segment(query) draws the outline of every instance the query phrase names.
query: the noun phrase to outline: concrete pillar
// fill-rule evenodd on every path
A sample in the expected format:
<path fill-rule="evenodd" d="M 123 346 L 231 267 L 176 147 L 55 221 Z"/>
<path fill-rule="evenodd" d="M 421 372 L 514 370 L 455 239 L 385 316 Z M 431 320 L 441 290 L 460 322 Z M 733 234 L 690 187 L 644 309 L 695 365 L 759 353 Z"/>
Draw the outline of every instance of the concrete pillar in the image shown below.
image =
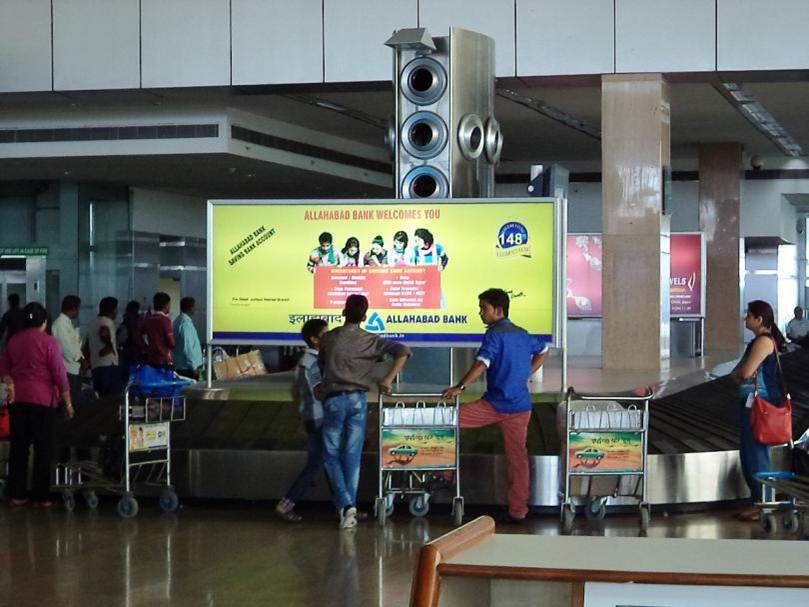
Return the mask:
<path fill-rule="evenodd" d="M 664 213 L 664 167 L 670 164 L 670 111 L 668 86 L 661 74 L 604 75 L 602 84 L 603 306 L 602 364 L 605 369 L 661 370 L 669 354 L 669 219 Z"/>
<path fill-rule="evenodd" d="M 742 343 L 742 301 L 740 267 L 742 256 L 740 233 L 740 205 L 742 169 L 742 149 L 739 143 L 714 143 L 699 145 L 699 205 L 700 229 L 705 233 L 706 247 L 706 297 L 705 352 L 711 355 L 724 354 L 737 356 Z"/>

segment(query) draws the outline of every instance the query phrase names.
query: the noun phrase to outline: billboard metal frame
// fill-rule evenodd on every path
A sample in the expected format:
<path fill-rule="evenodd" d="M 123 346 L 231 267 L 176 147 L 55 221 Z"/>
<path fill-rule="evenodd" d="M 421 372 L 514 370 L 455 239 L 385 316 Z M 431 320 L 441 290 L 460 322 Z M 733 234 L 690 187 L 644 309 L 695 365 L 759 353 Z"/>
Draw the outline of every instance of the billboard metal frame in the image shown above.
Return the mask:
<path fill-rule="evenodd" d="M 347 205 L 386 205 L 483 204 L 507 203 L 516 204 L 552 204 L 554 209 L 553 278 L 553 293 L 554 307 L 552 317 L 552 346 L 566 352 L 566 310 L 563 305 L 567 302 L 561 295 L 565 293 L 567 207 L 565 199 L 547 198 L 466 198 L 462 199 L 430 199 L 422 201 L 406 201 L 399 199 L 339 199 L 317 200 L 304 199 L 290 200 L 285 199 L 207 200 L 207 289 L 206 338 L 208 346 L 240 345 L 259 346 L 286 345 L 298 345 L 297 341 L 286 339 L 272 339 L 268 340 L 254 339 L 213 339 L 213 295 L 214 289 L 213 266 L 213 210 L 215 206 L 254 205 L 258 206 L 277 205 Z M 438 342 L 406 342 L 412 347 L 473 347 L 480 344 L 476 342 L 462 342 L 449 340 Z"/>
<path fill-rule="evenodd" d="M 704 319 L 706 315 L 706 273 L 707 269 L 706 248 L 706 242 L 704 233 L 696 231 L 689 231 L 687 232 L 671 232 L 669 236 L 682 235 L 689 235 L 694 236 L 699 235 L 700 239 L 700 270 L 701 274 L 700 287 L 700 310 L 699 314 L 670 314 L 671 319 L 695 320 Z"/>

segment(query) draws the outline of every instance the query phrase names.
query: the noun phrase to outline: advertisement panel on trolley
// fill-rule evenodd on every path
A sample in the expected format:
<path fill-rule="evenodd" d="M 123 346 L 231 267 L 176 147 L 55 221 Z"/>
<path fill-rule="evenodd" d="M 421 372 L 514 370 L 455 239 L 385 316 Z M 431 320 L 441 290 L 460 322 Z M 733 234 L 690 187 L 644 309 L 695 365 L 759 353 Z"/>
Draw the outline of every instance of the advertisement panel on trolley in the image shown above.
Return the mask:
<path fill-rule="evenodd" d="M 320 317 L 339 325 L 346 296 L 357 292 L 368 297 L 370 306 L 363 329 L 415 345 L 446 346 L 473 346 L 480 342 L 485 328 L 478 315 L 477 294 L 490 287 L 502 288 L 511 295 L 510 318 L 529 332 L 558 342 L 560 260 L 564 250 L 562 200 L 534 199 L 466 199 L 420 202 L 385 200 L 208 201 L 208 267 L 209 271 L 208 340 L 214 344 L 300 344 L 300 328 L 309 318 Z"/>

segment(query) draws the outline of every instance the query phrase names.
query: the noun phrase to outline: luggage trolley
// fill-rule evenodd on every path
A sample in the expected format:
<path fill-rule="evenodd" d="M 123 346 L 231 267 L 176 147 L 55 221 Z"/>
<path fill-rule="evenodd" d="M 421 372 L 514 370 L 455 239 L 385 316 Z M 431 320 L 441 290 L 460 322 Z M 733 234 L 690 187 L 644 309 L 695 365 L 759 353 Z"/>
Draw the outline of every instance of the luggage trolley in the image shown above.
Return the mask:
<path fill-rule="evenodd" d="M 807 523 L 809 519 L 809 430 L 806 430 L 801 437 L 789 445 L 791 464 L 791 471 L 770 471 L 758 473 L 756 477 L 761 484 L 760 500 L 755 505 L 760 511 L 759 521 L 765 534 L 775 534 L 778 529 L 778 514 L 782 516 L 782 527 L 785 531 L 801 535 L 808 532 Z"/>
<path fill-rule="evenodd" d="M 132 488 L 137 485 L 161 488 L 158 503 L 163 512 L 174 512 L 180 504 L 171 482 L 170 437 L 170 423 L 186 420 L 186 401 L 180 390 L 192 382 L 170 371 L 143 366 L 137 370 L 124 391 L 124 400 L 119 412 L 123 427 L 123 464 L 120 480 L 106 477 L 99 463 L 83 461 L 56 464 L 56 490 L 61 491 L 66 510 L 71 511 L 75 508 L 75 491 L 82 491 L 88 507 L 94 509 L 98 506 L 97 490 L 103 490 L 122 495 L 117 504 L 117 513 L 124 518 L 131 518 L 137 515 L 139 507 Z"/>
<path fill-rule="evenodd" d="M 779 528 L 777 516 L 780 512 L 783 518 L 781 527 L 787 532 L 795 533 L 800 536 L 805 529 L 806 517 L 809 512 L 809 477 L 799 475 L 790 471 L 772 471 L 759 473 L 755 476 L 762 486 L 761 500 L 755 504 L 760 511 L 759 521 L 764 532 L 769 535 L 775 534 Z M 776 494 L 785 497 L 779 501 Z"/>
<path fill-rule="evenodd" d="M 396 498 L 409 499 L 409 509 L 412 516 L 423 517 L 428 513 L 432 487 L 445 485 L 444 472 L 451 471 L 455 493 L 452 507 L 453 519 L 456 526 L 462 523 L 464 512 L 464 501 L 460 491 L 459 430 L 459 397 L 449 402 L 443 400 L 441 393 L 394 393 L 387 395 L 379 393 L 379 446 L 378 493 L 375 502 L 375 514 L 380 526 L 393 512 Z"/>
<path fill-rule="evenodd" d="M 647 481 L 649 405 L 653 393 L 648 387 L 642 396 L 622 394 L 597 395 L 576 393 L 573 388 L 568 388 L 565 400 L 565 418 L 563 448 L 564 486 L 560 516 L 563 533 L 570 532 L 575 516 L 574 496 L 587 498 L 583 509 L 588 519 L 602 519 L 606 514 L 606 502 L 609 497 L 630 496 L 638 499 L 641 531 L 646 531 L 650 521 L 650 506 L 647 500 Z M 572 479 L 589 477 L 584 495 L 573 495 Z M 603 486 L 594 492 L 597 477 L 615 477 L 615 482 L 608 485 L 612 488 L 605 491 Z M 637 479 L 630 492 L 621 492 L 622 479 L 628 477 Z"/>

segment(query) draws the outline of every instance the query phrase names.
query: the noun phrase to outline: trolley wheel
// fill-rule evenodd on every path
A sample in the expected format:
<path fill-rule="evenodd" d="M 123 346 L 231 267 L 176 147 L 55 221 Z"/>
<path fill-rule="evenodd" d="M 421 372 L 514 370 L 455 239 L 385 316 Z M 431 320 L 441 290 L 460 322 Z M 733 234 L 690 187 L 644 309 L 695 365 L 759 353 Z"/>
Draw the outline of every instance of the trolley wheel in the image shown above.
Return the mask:
<path fill-rule="evenodd" d="M 75 497 L 71 491 L 66 490 L 62 492 L 62 496 L 64 507 L 66 511 L 70 512 L 74 511 L 75 507 Z"/>
<path fill-rule="evenodd" d="M 464 501 L 463 497 L 455 497 L 453 500 L 453 508 L 452 512 L 453 516 L 453 524 L 457 527 L 462 525 L 464 516 Z"/>
<path fill-rule="evenodd" d="M 648 505 L 642 505 L 640 508 L 640 530 L 645 533 L 649 527 L 651 517 L 650 506 Z"/>
<path fill-rule="evenodd" d="M 421 517 L 426 516 L 429 510 L 429 494 L 425 493 L 411 497 L 409 501 L 409 510 L 412 516 Z"/>
<path fill-rule="evenodd" d="M 787 532 L 800 534 L 802 527 L 802 517 L 799 511 L 792 511 L 784 513 L 783 527 Z"/>
<path fill-rule="evenodd" d="M 775 533 L 778 527 L 776 517 L 774 513 L 770 512 L 762 512 L 759 519 L 760 525 L 762 529 L 766 534 L 771 535 Z"/>
<path fill-rule="evenodd" d="M 159 505 L 162 511 L 166 513 L 176 511 L 179 505 L 179 499 L 174 489 L 170 486 L 162 489 L 159 498 Z"/>
<path fill-rule="evenodd" d="M 575 517 L 575 513 L 573 509 L 573 505 L 569 503 L 564 503 L 561 508 L 561 520 L 562 532 L 566 534 L 570 533 L 572 529 L 573 524 Z"/>
<path fill-rule="evenodd" d="M 388 515 L 387 508 L 387 502 L 386 498 L 382 497 L 377 497 L 374 504 L 374 510 L 378 523 L 379 527 L 384 527 Z"/>
<path fill-rule="evenodd" d="M 137 515 L 139 508 L 137 500 L 130 494 L 124 494 L 117 503 L 117 513 L 123 518 L 132 518 Z"/>
<path fill-rule="evenodd" d="M 587 519 L 592 520 L 602 520 L 606 515 L 606 506 L 605 501 L 601 498 L 597 498 L 587 503 L 585 507 L 585 514 Z"/>
<path fill-rule="evenodd" d="M 99 500 L 95 492 L 91 490 L 84 492 L 83 496 L 86 504 L 88 508 L 92 510 L 96 510 L 99 504 Z"/>

